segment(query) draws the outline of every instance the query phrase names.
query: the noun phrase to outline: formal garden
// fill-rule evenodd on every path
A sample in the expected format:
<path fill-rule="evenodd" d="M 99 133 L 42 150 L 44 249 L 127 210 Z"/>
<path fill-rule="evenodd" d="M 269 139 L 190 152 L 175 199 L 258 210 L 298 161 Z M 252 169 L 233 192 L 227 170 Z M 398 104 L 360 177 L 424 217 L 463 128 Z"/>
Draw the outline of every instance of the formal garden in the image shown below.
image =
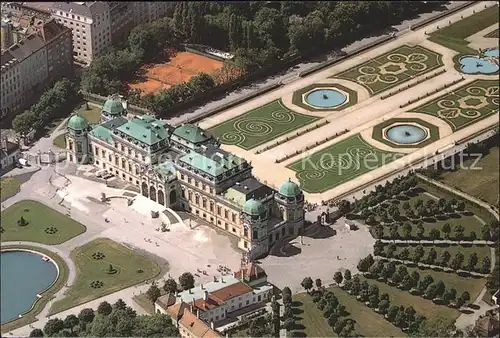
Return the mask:
<path fill-rule="evenodd" d="M 2 211 L 1 224 L 1 242 L 14 241 L 24 241 L 35 242 L 49 245 L 60 244 L 85 232 L 86 228 L 85 226 L 67 216 L 39 202 L 31 200 L 23 200 L 14 204 Z"/>
<path fill-rule="evenodd" d="M 333 76 L 333 78 L 341 78 L 361 84 L 369 91 L 371 95 L 376 95 L 395 87 L 405 82 L 443 66 L 442 57 L 441 55 L 433 51 L 418 45 L 414 46 L 404 45 L 370 60 L 342 72 Z"/>
<path fill-rule="evenodd" d="M 398 154 L 380 150 L 372 146 L 362 139 L 361 135 L 358 134 L 333 144 L 308 156 L 304 156 L 299 160 L 288 165 L 287 168 L 296 172 L 296 176 L 300 183 L 303 190 L 309 193 L 321 193 L 355 178 L 363 174 L 387 164 L 397 159 Z"/>
<path fill-rule="evenodd" d="M 138 254 L 122 245 L 105 238 L 99 238 L 83 245 L 71 252 L 70 256 L 77 269 L 76 279 L 64 295 L 64 298 L 52 304 L 50 313 L 54 314 L 75 306 L 79 305 L 142 282 L 155 279 L 160 274 L 161 270 L 159 266 L 147 258 Z"/>
<path fill-rule="evenodd" d="M 499 103 L 499 88 L 497 80 L 491 80 L 477 79 L 459 88 L 434 99 L 422 105 L 411 110 L 413 112 L 435 116 L 445 121 L 452 127 L 453 131 L 456 131 L 466 127 L 497 112 Z"/>
<path fill-rule="evenodd" d="M 84 102 L 77 110 L 76 108 L 75 112 L 84 117 L 88 121 L 90 125 L 94 125 L 100 123 L 101 113 L 101 108 L 94 104 L 88 102 Z M 54 138 L 53 143 L 57 148 L 66 149 L 66 144 L 65 133 L 63 133 Z"/>
<path fill-rule="evenodd" d="M 219 139 L 221 143 L 226 144 L 235 145 L 246 150 L 251 149 L 292 131 L 318 120 L 319 118 L 296 113 L 285 107 L 281 100 L 277 100 L 252 110 L 244 114 L 228 120 L 209 129 L 208 131 Z"/>

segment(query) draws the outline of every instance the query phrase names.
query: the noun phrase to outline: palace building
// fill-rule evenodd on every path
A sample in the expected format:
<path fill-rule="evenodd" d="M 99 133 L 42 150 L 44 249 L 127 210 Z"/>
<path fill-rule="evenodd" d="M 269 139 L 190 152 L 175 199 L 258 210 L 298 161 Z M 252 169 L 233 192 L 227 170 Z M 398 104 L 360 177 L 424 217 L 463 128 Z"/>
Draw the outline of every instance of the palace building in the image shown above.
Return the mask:
<path fill-rule="evenodd" d="M 248 253 L 249 260 L 265 254 L 275 242 L 285 237 L 296 237 L 304 224 L 304 196 L 299 186 L 290 180 L 283 183 L 277 191 L 256 179 L 252 174 L 252 165 L 246 160 L 221 149 L 219 141 L 197 126 L 186 124 L 174 127 L 150 115 L 143 115 L 128 119 L 126 107 L 119 97 L 115 95 L 109 97 L 102 108 L 100 125 L 91 126 L 83 116 L 76 114 L 69 119 L 67 127 L 67 160 L 76 164 L 92 163 L 121 179 L 137 186 L 143 195 L 168 208 L 187 211 L 239 239 L 238 247 Z"/>

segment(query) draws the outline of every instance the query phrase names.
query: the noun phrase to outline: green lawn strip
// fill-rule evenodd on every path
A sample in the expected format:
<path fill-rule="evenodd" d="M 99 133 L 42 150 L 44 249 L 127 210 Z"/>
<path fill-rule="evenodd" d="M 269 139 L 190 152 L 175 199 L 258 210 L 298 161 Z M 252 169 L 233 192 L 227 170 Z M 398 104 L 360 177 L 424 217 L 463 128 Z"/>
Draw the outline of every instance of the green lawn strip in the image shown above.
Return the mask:
<path fill-rule="evenodd" d="M 321 311 L 317 308 L 316 304 L 312 301 L 312 297 L 306 293 L 302 293 L 293 295 L 293 306 L 297 301 L 298 305 L 299 313 L 296 321 L 296 325 L 305 327 L 303 329 L 295 330 L 295 334 L 302 332 L 299 334 L 305 333 L 305 335 L 299 335 L 305 337 L 326 337 L 337 336 L 328 324 Z"/>
<path fill-rule="evenodd" d="M 228 120 L 207 130 L 213 135 L 220 138 L 221 143 L 226 144 L 236 145 L 246 150 L 251 149 L 292 131 L 318 120 L 318 117 L 305 115 L 294 112 L 284 106 L 281 100 L 275 100 L 265 105 L 252 110 L 244 114 Z"/>
<path fill-rule="evenodd" d="M 468 47 L 469 42 L 464 39 L 476 33 L 493 25 L 499 21 L 498 16 L 498 6 L 496 5 L 481 11 L 445 27 L 431 34 L 428 39 L 431 41 L 458 52 L 462 55 L 467 54 L 476 54 L 476 51 Z"/>
<path fill-rule="evenodd" d="M 475 268 L 479 268 L 484 257 L 489 257 L 491 260 L 491 251 L 488 246 L 476 245 L 472 246 L 452 245 L 446 245 L 440 244 L 438 245 L 422 245 L 425 251 L 422 262 L 424 263 L 428 252 L 433 248 L 437 253 L 436 265 L 438 265 L 443 252 L 448 251 L 452 257 L 451 261 L 456 254 L 460 251 L 464 256 L 464 261 L 463 265 L 464 269 L 467 264 L 469 256 L 473 253 L 476 253 L 478 258 L 478 263 Z M 397 245 L 394 255 L 397 259 L 397 254 L 399 254 L 404 248 L 408 248 L 410 251 L 410 256 L 407 260 L 412 260 L 411 258 L 415 248 L 419 245 L 417 244 L 407 245 Z M 390 243 L 385 243 L 386 250 Z"/>
<path fill-rule="evenodd" d="M 479 199 L 483 200 L 492 205 L 498 205 L 499 197 L 499 178 L 498 163 L 500 163 L 499 152 L 499 146 L 491 148 L 487 155 L 483 157 L 475 164 L 476 159 L 465 160 L 458 170 L 442 172 L 438 180 L 449 186 L 464 192 Z M 479 170 L 471 170 L 474 163 L 476 168 L 482 168 Z"/>
<path fill-rule="evenodd" d="M 59 135 L 53 140 L 53 145 L 59 148 L 64 149 L 66 148 L 66 137 L 65 139 L 66 133 L 64 133 Z"/>
<path fill-rule="evenodd" d="M 473 213 L 483 220 L 484 222 L 489 223 L 497 219 L 487 210 L 479 206 L 474 204 L 463 198 L 453 193 L 438 187 L 431 183 L 426 182 L 428 181 L 419 180 L 418 186 L 422 188 L 427 192 L 439 198 L 443 198 L 447 200 L 450 200 L 454 198 L 457 200 L 463 200 L 465 203 L 465 209 Z M 474 226 L 472 227 L 464 222 L 463 226 L 469 231 L 476 231 Z M 479 235 L 480 231 L 475 234 Z M 469 218 L 471 216 L 463 216 Z M 476 218 L 473 219 L 479 222 Z"/>
<path fill-rule="evenodd" d="M 413 147 L 417 148 L 421 148 L 430 144 L 440 139 L 439 134 L 439 128 L 432 124 L 426 122 L 420 119 L 412 118 L 393 118 L 379 124 L 373 127 L 373 131 L 372 135 L 373 139 L 390 146 L 396 148 L 409 148 Z M 429 129 L 430 137 L 424 141 L 414 145 L 410 144 L 401 144 L 393 142 L 384 137 L 384 129 L 389 126 L 393 124 L 408 124 L 408 123 L 412 125 L 416 123 L 420 125 Z"/>
<path fill-rule="evenodd" d="M 316 83 L 305 87 L 298 90 L 293 93 L 292 102 L 293 104 L 308 110 L 310 111 L 323 112 L 338 111 L 346 109 L 358 103 L 358 97 L 357 92 L 339 84 L 334 84 Z M 302 96 L 306 93 L 315 89 L 321 89 L 323 88 L 329 88 L 338 89 L 344 92 L 348 95 L 347 102 L 340 106 L 328 108 L 316 108 L 303 102 L 306 99 Z"/>
<path fill-rule="evenodd" d="M 1 237 L 1 241 L 28 241 L 51 245 L 60 244 L 85 232 L 86 227 L 67 216 L 39 202 L 31 200 L 23 200 L 14 204 L 2 211 L 1 223 L 3 230 Z M 22 218 L 29 223 L 23 226 L 18 225 L 18 221 Z"/>
<path fill-rule="evenodd" d="M 394 161 L 400 155 L 396 153 L 386 152 L 375 148 L 363 140 L 361 136 L 358 134 L 336 143 L 309 156 L 301 159 L 287 166 L 287 167 L 295 172 L 303 190 L 310 193 L 321 193 L 346 182 L 365 173 Z"/>
<path fill-rule="evenodd" d="M 428 323 L 437 323 L 441 321 L 450 324 L 454 322 L 461 314 L 458 310 L 435 304 L 430 300 L 425 299 L 419 296 L 413 295 L 407 291 L 399 290 L 398 288 L 390 286 L 385 283 L 359 276 L 361 282 L 367 280 L 370 285 L 377 285 L 381 294 L 384 293 L 389 293 L 390 305 L 402 306 L 407 307 L 412 306 L 415 310 L 417 314 L 425 316 Z M 420 271 L 421 275 L 425 275 L 425 271 Z"/>
<path fill-rule="evenodd" d="M 11 177 L 5 177 L 0 179 L 0 198 L 2 202 L 15 195 L 19 192 L 21 184 L 21 183 L 18 179 Z"/>
<path fill-rule="evenodd" d="M 484 118 L 497 112 L 498 110 L 498 104 L 494 102 L 494 91 L 498 98 L 498 81 L 478 79 L 451 92 L 445 94 L 413 109 L 412 112 L 431 115 L 440 118 L 449 124 L 454 131 L 459 130 Z M 473 106 L 478 105 L 479 108 L 461 108 L 459 100 L 471 95 L 475 97 L 467 99 L 467 103 Z M 478 115 L 470 118 L 471 114 L 476 114 L 476 111 Z M 449 117 L 442 117 L 443 114 Z M 439 111 L 442 112 L 440 116 Z"/>
<path fill-rule="evenodd" d="M 372 309 L 360 302 L 356 300 L 356 297 L 349 294 L 338 287 L 333 287 L 328 290 L 333 292 L 338 299 L 340 304 L 345 306 L 347 311 L 350 313 L 349 317 L 355 320 L 355 332 L 367 337 L 400 337 L 405 335 L 400 329 L 393 325 L 381 315 L 377 313 Z"/>
<path fill-rule="evenodd" d="M 23 317 L 6 323 L 1 325 L 1 334 L 21 327 L 37 321 L 36 317 L 44 308 L 56 292 L 58 292 L 67 282 L 69 274 L 69 270 L 63 259 L 58 255 L 48 250 L 32 246 L 22 245 L 6 245 L 2 246 L 2 250 L 9 249 L 27 249 L 39 252 L 53 259 L 59 267 L 59 275 L 56 281 L 49 289 L 42 293 L 42 297 L 38 299 L 31 310 L 23 315 Z"/>
<path fill-rule="evenodd" d="M 331 77 L 334 78 L 340 78 L 349 80 L 358 83 L 367 88 L 371 95 L 376 95 L 382 92 L 397 86 L 413 78 L 429 72 L 439 67 L 443 66 L 442 57 L 441 55 L 433 51 L 418 45 L 414 46 L 404 45 L 386 53 L 376 57 L 361 64 L 353 67 Z M 411 64 L 400 58 L 400 54 L 406 57 L 415 53 L 419 53 L 424 55 L 428 58 L 422 62 L 427 67 L 424 69 L 412 69 Z M 361 83 L 356 79 L 363 74 L 372 75 L 375 77 L 379 77 L 383 80 L 386 79 L 386 83 L 378 79 L 370 83 Z M 385 69 L 398 72 L 400 67 L 397 63 L 404 63 L 405 67 L 404 71 L 394 74 L 393 73 L 385 74 L 381 74 L 381 66 L 386 65 Z M 398 81 L 392 81 L 392 77 L 396 77 Z"/>
<path fill-rule="evenodd" d="M 54 314 L 75 306 L 82 304 L 145 281 L 154 279 L 160 274 L 161 270 L 159 266 L 145 257 L 137 254 L 131 250 L 122 245 L 105 238 L 99 238 L 80 247 L 71 252 L 70 256 L 74 262 L 77 269 L 77 275 L 73 284 L 65 294 L 64 298 L 54 303 L 50 309 L 50 313 Z M 106 271 L 110 264 L 118 271 L 114 274 L 110 274 Z M 92 288 L 91 283 L 96 281 L 102 282 L 101 288 Z M 101 259 L 94 259 L 91 255 L 95 253 L 101 253 L 105 256 Z"/>
<path fill-rule="evenodd" d="M 90 103 L 83 103 L 77 110 L 78 113 L 82 116 L 86 118 L 90 125 L 98 124 L 100 122 L 101 114 L 101 109 L 98 107 Z"/>

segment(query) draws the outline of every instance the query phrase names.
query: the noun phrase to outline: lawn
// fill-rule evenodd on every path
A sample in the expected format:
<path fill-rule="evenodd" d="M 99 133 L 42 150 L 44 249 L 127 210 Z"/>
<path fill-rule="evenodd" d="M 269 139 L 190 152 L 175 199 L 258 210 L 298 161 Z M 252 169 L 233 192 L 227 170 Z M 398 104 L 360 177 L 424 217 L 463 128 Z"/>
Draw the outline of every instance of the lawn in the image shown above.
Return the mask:
<path fill-rule="evenodd" d="M 19 192 L 21 184 L 21 183 L 18 179 L 10 177 L 5 177 L 0 179 L 0 198 L 1 202 L 2 202 L 15 195 Z"/>
<path fill-rule="evenodd" d="M 252 110 L 240 116 L 238 116 L 209 129 L 209 132 L 215 136 L 220 138 L 221 143 L 226 144 L 235 145 L 246 150 L 251 149 L 274 139 L 280 136 L 318 120 L 319 118 L 296 113 L 286 108 L 280 100 L 276 100 L 265 105 Z"/>
<path fill-rule="evenodd" d="M 497 112 L 498 110 L 499 97 L 498 80 L 486 80 L 478 79 L 451 92 L 445 94 L 413 109 L 412 112 L 426 114 L 438 117 L 442 119 L 450 125 L 454 131 L 467 127 L 469 125 Z"/>
<path fill-rule="evenodd" d="M 65 298 L 54 303 L 50 309 L 50 313 L 54 314 L 75 306 L 82 304 L 109 294 L 157 277 L 161 271 L 160 267 L 155 263 L 143 256 L 137 254 L 122 245 L 105 238 L 100 238 L 86 244 L 72 251 L 70 255 L 77 269 L 75 281 L 65 294 Z M 111 274 L 108 270 L 111 264 L 115 271 Z"/>
<path fill-rule="evenodd" d="M 418 45 L 414 46 L 404 45 L 395 49 L 342 72 L 333 76 L 333 78 L 340 78 L 352 81 L 360 84 L 367 88 L 371 95 L 375 95 L 392 88 L 421 75 L 443 66 L 442 58 L 440 54 Z"/>
<path fill-rule="evenodd" d="M 64 149 L 66 148 L 66 137 L 65 139 L 66 133 L 64 133 L 59 135 L 53 140 L 53 145 L 59 148 Z"/>
<path fill-rule="evenodd" d="M 381 293 L 388 293 L 391 305 L 401 306 L 407 307 L 412 306 L 418 315 L 423 315 L 431 325 L 442 322 L 449 324 L 453 323 L 461 314 L 458 310 L 435 304 L 430 300 L 425 299 L 419 296 L 413 295 L 406 291 L 399 290 L 398 288 L 389 286 L 385 283 L 359 276 L 361 281 L 367 280 L 370 285 L 377 285 Z M 420 271 L 422 275 L 426 276 L 424 271 Z M 430 270 L 429 274 L 434 271 Z"/>
<path fill-rule="evenodd" d="M 87 102 L 85 102 L 76 110 L 80 115 L 86 118 L 90 125 L 98 124 L 100 122 L 101 114 L 101 108 L 97 106 L 94 104 Z"/>
<path fill-rule="evenodd" d="M 498 163 L 500 163 L 499 152 L 499 146 L 490 149 L 489 153 L 480 159 L 474 166 L 481 170 L 469 170 L 474 163 L 475 159 L 467 160 L 463 162 L 457 170 L 444 172 L 440 174 L 439 180 L 449 186 L 467 193 L 492 205 L 499 205 L 499 178 Z"/>
<path fill-rule="evenodd" d="M 309 193 L 321 193 L 346 182 L 365 173 L 387 164 L 398 158 L 400 154 L 382 151 L 373 147 L 362 139 L 362 137 L 358 134 L 336 143 L 328 147 L 301 159 L 287 166 L 289 169 L 294 170 L 303 190 Z"/>
<path fill-rule="evenodd" d="M 477 52 L 466 46 L 470 43 L 464 39 L 476 33 L 493 25 L 498 22 L 499 9 L 498 6 L 493 6 L 443 28 L 431 34 L 429 38 L 430 41 L 437 43 L 460 53 L 460 55 L 467 54 L 477 54 Z"/>
<path fill-rule="evenodd" d="M 44 308 L 56 292 L 60 290 L 67 282 L 69 274 L 69 270 L 66 264 L 62 258 L 56 254 L 47 250 L 37 247 L 21 245 L 8 245 L 6 246 L 2 246 L 2 249 L 28 249 L 36 251 L 50 257 L 55 261 L 59 268 L 59 274 L 58 278 L 50 288 L 43 293 L 41 298 L 38 299 L 31 310 L 23 315 L 23 317 L 6 323 L 1 325 L 1 334 L 27 325 L 37 321 L 36 317 Z"/>
<path fill-rule="evenodd" d="M 16 203 L 2 211 L 2 216 L 1 221 L 2 229 L 1 241 L 27 241 L 36 242 L 49 245 L 60 244 L 85 232 L 87 227 L 39 202 L 31 200 L 24 200 Z M 18 221 L 22 218 L 28 223 L 24 226 L 18 225 Z"/>
<path fill-rule="evenodd" d="M 333 292 L 338 299 L 340 304 L 345 306 L 348 313 L 348 318 L 355 320 L 355 332 L 367 337 L 386 337 L 391 336 L 395 337 L 404 336 L 403 332 L 384 319 L 384 318 L 362 303 L 358 302 L 355 297 L 352 296 L 338 287 L 332 287 L 327 290 Z M 312 302 L 312 297 L 306 293 L 301 293 L 293 296 L 294 305 L 298 304 L 297 326 L 304 329 L 294 330 L 297 336 L 314 337 L 326 337 L 337 336 L 329 326 L 321 311 L 317 309 L 316 304 Z"/>
<path fill-rule="evenodd" d="M 308 337 L 327 337 L 336 336 L 336 335 L 328 324 L 321 311 L 317 308 L 316 304 L 312 301 L 312 297 L 306 293 L 301 293 L 293 295 L 293 306 L 298 305 L 298 314 L 296 324 L 301 329 L 296 329 L 293 336 Z"/>

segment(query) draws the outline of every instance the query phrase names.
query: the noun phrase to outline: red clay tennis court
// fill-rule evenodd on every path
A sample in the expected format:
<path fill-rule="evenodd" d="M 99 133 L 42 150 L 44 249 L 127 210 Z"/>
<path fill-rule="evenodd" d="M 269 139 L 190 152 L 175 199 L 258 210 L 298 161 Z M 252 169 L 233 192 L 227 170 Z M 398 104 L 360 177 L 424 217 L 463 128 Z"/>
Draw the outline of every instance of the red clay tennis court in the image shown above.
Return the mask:
<path fill-rule="evenodd" d="M 139 89 L 143 95 L 157 92 L 162 89 L 167 89 L 174 85 L 189 81 L 193 77 L 200 73 L 214 74 L 222 68 L 223 62 L 214 59 L 189 52 L 177 52 L 172 55 L 168 63 L 160 64 L 150 64 L 144 65 L 141 69 L 144 73 L 143 78 L 129 84 L 129 88 Z"/>

